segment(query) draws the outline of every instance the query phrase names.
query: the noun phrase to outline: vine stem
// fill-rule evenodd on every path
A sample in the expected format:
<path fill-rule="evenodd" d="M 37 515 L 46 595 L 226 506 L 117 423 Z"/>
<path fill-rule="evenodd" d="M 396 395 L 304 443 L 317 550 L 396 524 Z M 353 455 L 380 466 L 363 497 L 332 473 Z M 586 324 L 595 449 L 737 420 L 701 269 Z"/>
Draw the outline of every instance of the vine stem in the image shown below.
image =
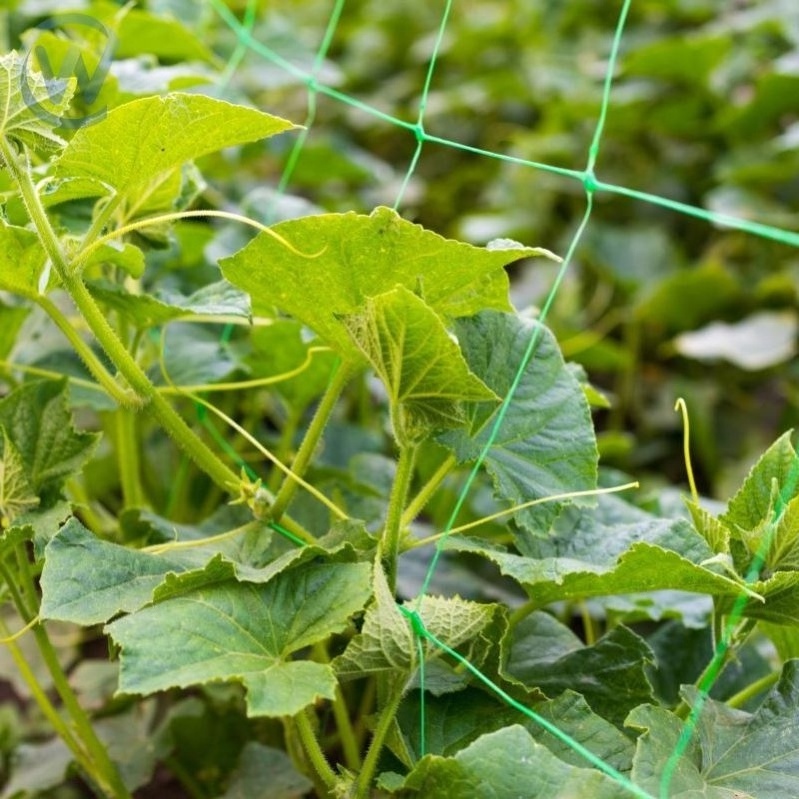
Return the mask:
<path fill-rule="evenodd" d="M 403 695 L 402 685 L 401 681 L 396 680 L 387 702 L 381 711 L 377 725 L 364 760 L 363 767 L 358 777 L 355 795 L 355 799 L 368 799 L 370 792 L 370 787 L 386 737 L 390 730 Z"/>
<path fill-rule="evenodd" d="M 434 473 L 427 481 L 408 504 L 402 515 L 402 525 L 407 526 L 415 519 L 424 508 L 446 477 L 457 464 L 457 460 L 455 456 L 450 454 L 444 460 Z"/>
<path fill-rule="evenodd" d="M 338 783 L 338 778 L 332 769 L 321 749 L 319 742 L 314 732 L 309 716 L 310 710 L 306 709 L 296 715 L 293 720 L 304 751 L 316 775 L 323 784 L 328 793 L 332 792 Z"/>
<path fill-rule="evenodd" d="M 385 528 L 381 546 L 381 551 L 389 586 L 393 592 L 396 584 L 397 568 L 401 544 L 402 532 L 405 528 L 403 524 L 403 511 L 413 475 L 416 454 L 418 449 L 415 445 L 401 446 L 395 476 L 389 501 Z"/>
<path fill-rule="evenodd" d="M 28 170 L 21 165 L 13 148 L 5 137 L 0 137 L 0 153 L 20 191 L 21 196 L 39 237 L 41 243 L 60 279 L 92 333 L 131 388 L 174 440 L 223 491 L 230 492 L 240 482 L 236 474 L 224 464 L 202 440 L 196 436 L 188 425 L 157 390 L 119 338 L 97 305 L 79 275 L 75 273 L 62 249 L 41 202 Z"/>
<path fill-rule="evenodd" d="M 132 799 L 105 747 L 96 735 L 88 716 L 77 700 L 58 659 L 57 654 L 43 625 L 38 623 L 32 626 L 32 632 L 43 661 L 50 675 L 56 690 L 70 716 L 74 732 L 64 722 L 48 698 L 16 643 L 12 641 L 7 644 L 17 667 L 28 685 L 35 699 L 55 731 L 70 749 L 81 767 L 106 795 L 115 799 Z M 22 544 L 16 548 L 18 564 L 17 576 L 23 583 L 21 593 L 5 566 L 0 569 L 0 574 L 8 587 L 18 613 L 27 624 L 35 617 L 23 598 L 36 593 L 28 559 Z"/>
<path fill-rule="evenodd" d="M 273 520 L 280 521 L 300 484 L 295 477 L 302 478 L 321 438 L 325 427 L 343 389 L 350 377 L 352 371 L 349 365 L 339 361 L 315 412 L 291 466 L 291 474 L 285 477 L 273 503 L 270 514 Z"/>
<path fill-rule="evenodd" d="M 771 687 L 779 681 L 780 675 L 780 671 L 774 671 L 753 682 L 726 700 L 725 704 L 729 707 L 734 708 L 739 708 L 745 704 L 749 700 Z"/>

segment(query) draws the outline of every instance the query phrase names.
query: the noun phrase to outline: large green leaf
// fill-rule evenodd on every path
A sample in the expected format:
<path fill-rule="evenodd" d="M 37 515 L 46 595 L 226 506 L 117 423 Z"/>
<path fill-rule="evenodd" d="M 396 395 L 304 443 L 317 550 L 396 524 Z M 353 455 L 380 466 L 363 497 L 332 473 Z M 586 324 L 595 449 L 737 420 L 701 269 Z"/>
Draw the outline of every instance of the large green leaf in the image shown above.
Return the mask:
<path fill-rule="evenodd" d="M 708 700 L 704 705 L 692 743 L 677 765 L 668 795 L 672 799 L 693 799 L 700 796 L 712 799 L 734 799 L 739 796 L 757 799 L 799 796 L 799 661 L 791 660 L 785 664 L 780 680 L 754 714 L 732 709 L 719 702 Z M 634 761 L 633 778 L 639 784 L 656 795 L 659 791 L 662 773 L 680 735 L 683 722 L 663 708 L 642 705 L 628 716 L 627 725 L 642 731 Z"/>
<path fill-rule="evenodd" d="M 282 573 L 264 587 L 232 582 L 212 586 L 149 607 L 109 624 L 106 630 L 121 648 L 120 692 L 142 694 L 220 680 L 240 680 L 247 689 L 248 714 L 255 716 L 292 716 L 320 697 L 334 698 L 336 682 L 332 667 L 326 664 L 292 659 L 292 654 L 344 629 L 349 618 L 361 609 L 371 594 L 369 564 L 325 564 L 305 566 Z"/>
<path fill-rule="evenodd" d="M 46 255 L 35 233 L 25 228 L 10 226 L 0 220 L 0 289 L 31 298 L 36 297 L 40 292 L 40 284 L 46 261 Z"/>
<path fill-rule="evenodd" d="M 620 726 L 628 712 L 635 706 L 652 700 L 652 688 L 645 671 L 654 661 L 653 653 L 643 640 L 626 628 L 620 626 L 610 631 L 592 646 L 569 647 L 564 651 L 562 638 L 571 632 L 545 613 L 534 613 L 516 626 L 503 671 L 505 676 L 518 682 L 529 689 L 537 688 L 550 696 L 556 696 L 568 688 L 582 694 L 595 713 Z"/>
<path fill-rule="evenodd" d="M 56 150 L 63 146 L 64 142 L 53 130 L 68 107 L 77 84 L 74 78 L 67 79 L 55 78 L 47 81 L 40 72 L 33 71 L 30 58 L 22 58 L 17 52 L 13 51 L 0 56 L 0 135 L 8 139 L 14 139 L 35 149 Z"/>
<path fill-rule="evenodd" d="M 68 477 L 78 472 L 91 454 L 100 436 L 75 430 L 67 403 L 66 381 L 37 381 L 24 384 L 0 402 L 0 428 L 4 429 L 8 440 L 14 445 L 24 469 L 26 479 L 33 491 L 47 500 L 48 505 Z"/>
<path fill-rule="evenodd" d="M 395 437 L 401 442 L 408 443 L 425 438 L 436 430 L 460 426 L 464 420 L 463 401 L 475 402 L 500 399 L 470 372 L 456 342 L 452 340 L 438 315 L 422 300 L 407 289 L 400 287 L 367 300 L 364 312 L 343 319 L 350 335 L 382 380 L 387 390 L 391 406 Z"/>
<path fill-rule="evenodd" d="M 539 336 L 533 355 L 514 394 L 497 436 L 484 461 L 500 497 L 515 504 L 551 495 L 594 488 L 597 480 L 597 449 L 588 405 L 578 381 L 566 367 L 552 333 L 538 324 L 507 314 L 484 312 L 473 318 L 461 320 L 456 324 L 456 334 L 470 369 L 501 397 L 507 395 L 533 335 Z M 486 445 L 494 422 L 495 404 L 470 406 L 468 431 L 454 431 L 443 434 L 439 440 L 453 450 L 460 461 L 475 460 Z M 562 503 L 552 502 L 540 507 L 516 512 L 515 518 L 533 532 L 545 533 Z"/>
<path fill-rule="evenodd" d="M 489 250 L 446 239 L 409 222 L 390 209 L 379 207 L 368 216 L 351 213 L 319 215 L 280 223 L 272 229 L 290 243 L 297 253 L 263 232 L 238 253 L 219 262 L 226 279 L 251 294 L 256 311 L 278 307 L 317 332 L 323 340 L 343 354 L 356 358 L 361 357 L 340 317 L 362 312 L 366 298 L 386 293 L 399 285 L 411 290 L 420 290 L 425 303 L 445 319 L 470 315 L 488 307 L 508 311 L 508 279 L 502 267 L 518 259 L 546 253 L 535 248 Z"/>
<path fill-rule="evenodd" d="M 223 541 L 187 546 L 198 533 L 173 524 L 173 535 L 177 535 L 178 548 L 161 553 L 140 551 L 101 539 L 88 530 L 76 519 L 70 519 L 48 543 L 41 581 L 42 596 L 41 615 L 45 618 L 89 625 L 107 621 L 122 612 L 132 612 L 153 601 L 160 601 L 230 579 L 243 580 L 253 583 L 267 583 L 286 568 L 309 562 L 320 557 L 344 561 L 354 558 L 352 548 L 346 540 L 335 540 L 333 531 L 314 545 L 298 548 L 293 546 L 282 555 L 276 555 L 270 546 L 271 537 L 267 528 L 258 528 Z"/>
<path fill-rule="evenodd" d="M 684 520 L 658 518 L 634 507 L 613 496 L 599 497 L 596 509 L 567 508 L 557 521 L 549 538 L 517 536 L 523 554 L 513 554 L 478 540 L 451 538 L 446 548 L 481 554 L 498 565 L 502 573 L 520 582 L 540 606 L 564 599 L 670 589 L 717 595 L 737 596 L 745 591 L 741 582 L 702 564 L 713 557 L 713 553 L 699 534 Z"/>
<path fill-rule="evenodd" d="M 484 735 L 451 758 L 429 755 L 422 759 L 405 781 L 404 789 L 416 791 L 423 799 L 450 799 L 454 797 L 490 797 L 494 799 L 517 799 L 521 794 L 527 799 L 618 799 L 622 790 L 609 778 L 595 770 L 572 766 L 559 759 L 538 742 L 521 726 L 513 725 L 496 732 Z"/>
<path fill-rule="evenodd" d="M 451 756 L 481 735 L 515 723 L 523 725 L 536 741 L 543 744 L 560 759 L 575 766 L 585 766 L 584 758 L 533 720 L 525 718 L 517 711 L 483 690 L 468 688 L 462 691 L 438 697 L 428 695 L 425 700 L 425 754 Z M 615 768 L 627 772 L 631 767 L 634 747 L 629 738 L 615 726 L 593 712 L 582 696 L 571 691 L 566 691 L 558 697 L 531 705 L 536 714 L 550 722 Z M 404 699 L 397 716 L 402 741 L 392 741 L 392 749 L 410 768 L 421 756 L 420 705 L 418 692 L 414 692 Z"/>
<path fill-rule="evenodd" d="M 93 178 L 119 193 L 135 193 L 140 187 L 164 173 L 200 156 L 231 146 L 258 140 L 295 127 L 287 121 L 252 109 L 201 95 L 174 93 L 135 100 L 111 110 L 102 122 L 79 129 L 58 160 L 57 172 L 60 176 Z"/>

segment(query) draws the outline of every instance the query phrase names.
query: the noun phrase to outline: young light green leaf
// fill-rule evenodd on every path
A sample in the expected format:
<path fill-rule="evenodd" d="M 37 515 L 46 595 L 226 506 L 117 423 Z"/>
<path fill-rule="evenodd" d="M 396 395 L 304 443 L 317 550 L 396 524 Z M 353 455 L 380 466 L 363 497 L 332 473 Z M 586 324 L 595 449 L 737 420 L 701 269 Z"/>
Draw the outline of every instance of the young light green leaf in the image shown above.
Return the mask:
<path fill-rule="evenodd" d="M 330 665 L 292 659 L 293 653 L 345 628 L 349 618 L 363 607 L 371 593 L 369 564 L 314 564 L 282 573 L 265 586 L 236 583 L 221 583 L 146 608 L 107 625 L 107 631 L 121 648 L 120 692 L 141 694 L 221 680 L 238 680 L 246 686 L 249 716 L 292 716 L 320 697 L 334 698 L 336 681 Z"/>
<path fill-rule="evenodd" d="M 727 510 L 719 519 L 734 530 L 750 531 L 771 520 L 775 497 L 774 493 L 775 489 L 779 492 L 790 490 L 789 494 L 783 497 L 784 502 L 799 494 L 799 487 L 796 483 L 796 472 L 799 467 L 799 458 L 791 443 L 791 432 L 786 432 L 769 447 L 752 468 L 742 486 L 730 501 Z"/>
<path fill-rule="evenodd" d="M 219 262 L 226 279 L 251 294 L 256 311 L 276 307 L 288 313 L 318 333 L 323 340 L 345 356 L 360 357 L 340 317 L 362 312 L 365 300 L 393 290 L 398 284 L 413 291 L 420 288 L 422 300 L 445 320 L 470 315 L 486 308 L 509 310 L 508 279 L 502 267 L 521 258 L 544 254 L 540 249 L 492 251 L 447 239 L 405 220 L 391 209 L 380 207 L 367 216 L 352 213 L 319 215 L 280 223 L 272 229 L 292 244 L 301 256 L 264 232 L 239 252 Z"/>
<path fill-rule="evenodd" d="M 57 162 L 57 175 L 64 177 L 76 176 L 98 180 L 117 193 L 131 193 L 163 173 L 201 156 L 231 146 L 259 140 L 295 127 L 287 121 L 256 110 L 201 95 L 173 93 L 165 96 L 154 96 L 132 101 L 111 110 L 102 122 L 79 129 Z"/>
<path fill-rule="evenodd" d="M 352 639 L 345 650 L 333 663 L 336 672 L 341 678 L 359 677 L 365 674 L 392 671 L 410 673 L 416 660 L 414 638 L 408 621 L 399 610 L 394 597 L 390 590 L 384 573 L 378 561 L 374 569 L 374 601 L 366 612 L 361 632 Z"/>
<path fill-rule="evenodd" d="M 630 709 L 653 699 L 652 688 L 645 671 L 654 661 L 653 653 L 643 640 L 623 626 L 614 628 L 591 647 L 580 646 L 563 651 L 563 642 L 559 639 L 569 631 L 557 632 L 555 620 L 543 613 L 534 613 L 515 627 L 513 639 L 507 648 L 507 659 L 502 671 L 504 676 L 530 689 L 536 688 L 553 698 L 568 688 L 582 694 L 594 712 L 620 727 Z"/>
<path fill-rule="evenodd" d="M 0 289 L 30 298 L 35 298 L 40 292 L 40 283 L 46 260 L 46 255 L 35 232 L 24 228 L 11 226 L 0 220 Z"/>
<path fill-rule="evenodd" d="M 422 300 L 407 289 L 400 287 L 367 300 L 363 313 L 341 318 L 350 336 L 383 381 L 389 396 L 395 435 L 400 442 L 407 444 L 428 437 L 432 431 L 459 426 L 464 421 L 463 402 L 498 401 L 498 397 L 470 372 L 456 342 L 451 339 L 438 315 Z"/>
<path fill-rule="evenodd" d="M 76 78 L 65 79 L 57 78 L 46 80 L 40 72 L 34 70 L 29 57 L 24 58 L 14 50 L 0 57 L 0 136 L 20 142 L 35 150 L 54 151 L 64 146 L 64 140 L 53 132 L 68 107 L 76 87 Z"/>
<path fill-rule="evenodd" d="M 24 384 L 0 402 L 0 424 L 18 452 L 25 469 L 25 475 L 32 489 L 50 504 L 68 477 L 80 471 L 84 462 L 90 457 L 99 438 L 98 434 L 75 431 L 67 402 L 66 381 L 36 381 Z"/>
<path fill-rule="evenodd" d="M 473 318 L 460 320 L 454 328 L 469 368 L 502 398 L 507 394 L 533 334 L 537 329 L 540 338 L 502 423 L 499 433 L 484 462 L 493 479 L 496 493 L 507 501 L 518 504 L 538 498 L 596 487 L 598 454 L 588 404 L 578 382 L 565 365 L 554 337 L 545 327 L 512 315 L 486 311 Z M 441 443 L 453 450 L 460 461 L 474 461 L 486 446 L 494 419 L 495 405 L 471 405 L 468 411 L 468 430 L 448 431 L 439 437 Z M 514 518 L 531 531 L 544 534 L 563 503 L 552 502 L 515 513 Z"/>
<path fill-rule="evenodd" d="M 559 759 L 542 745 L 536 742 L 522 726 L 514 725 L 481 737 L 451 758 L 428 756 L 422 759 L 405 781 L 404 790 L 416 792 L 425 799 L 450 799 L 454 797 L 490 797 L 494 799 L 518 799 L 522 785 L 525 799 L 618 799 L 620 790 L 618 785 L 599 771 L 572 766 Z"/>
<path fill-rule="evenodd" d="M 799 795 L 799 661 L 791 660 L 784 665 L 780 680 L 754 714 L 732 709 L 720 702 L 706 700 L 692 744 L 679 762 L 670 786 L 669 797 L 677 799 L 697 796 L 728 799 L 738 795 L 748 797 L 786 797 Z M 649 791 L 659 792 L 662 772 L 679 738 L 682 722 L 665 709 L 642 705 L 631 713 L 627 720 L 627 725 L 641 731 L 633 769 L 633 780 Z M 695 690 L 688 697 L 695 700 Z"/>

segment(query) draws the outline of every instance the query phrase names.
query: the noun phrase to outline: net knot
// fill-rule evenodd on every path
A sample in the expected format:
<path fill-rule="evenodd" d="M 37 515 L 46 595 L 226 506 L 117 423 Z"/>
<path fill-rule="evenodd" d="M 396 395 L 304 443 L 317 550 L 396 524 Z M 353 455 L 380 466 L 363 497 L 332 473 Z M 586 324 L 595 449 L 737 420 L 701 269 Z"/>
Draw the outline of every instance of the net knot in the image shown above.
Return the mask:
<path fill-rule="evenodd" d="M 593 171 L 590 169 L 583 174 L 583 184 L 586 191 L 589 195 L 593 195 L 599 188 L 599 184 Z"/>
<path fill-rule="evenodd" d="M 421 617 L 417 611 L 402 606 L 398 606 L 401 613 L 409 620 L 415 636 L 422 638 L 428 637 L 427 630 Z"/>
<path fill-rule="evenodd" d="M 317 93 L 320 88 L 320 84 L 315 75 L 311 75 L 305 80 L 307 90 L 311 93 Z"/>
<path fill-rule="evenodd" d="M 422 143 L 427 140 L 427 135 L 424 129 L 423 123 L 421 121 L 416 124 L 412 128 L 415 138 L 417 142 Z"/>

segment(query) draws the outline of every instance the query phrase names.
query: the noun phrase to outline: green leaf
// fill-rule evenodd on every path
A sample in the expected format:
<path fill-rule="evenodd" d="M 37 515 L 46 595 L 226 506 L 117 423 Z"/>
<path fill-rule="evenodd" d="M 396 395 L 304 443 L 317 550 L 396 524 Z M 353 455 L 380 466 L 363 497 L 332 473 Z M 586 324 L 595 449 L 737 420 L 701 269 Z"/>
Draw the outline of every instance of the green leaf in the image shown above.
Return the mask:
<path fill-rule="evenodd" d="M 370 596 L 370 567 L 366 564 L 308 565 L 281 574 L 265 586 L 234 583 L 211 586 L 149 607 L 114 622 L 105 628 L 121 649 L 120 692 L 142 694 L 220 680 L 240 680 L 247 689 L 248 714 L 254 716 L 292 716 L 319 698 L 334 698 L 336 678 L 330 665 L 292 659 L 292 654 L 335 633 L 343 631 L 350 616 L 359 611 Z"/>
<path fill-rule="evenodd" d="M 299 414 L 307 408 L 309 404 L 323 393 L 329 382 L 337 358 L 330 350 L 321 351 L 318 340 L 307 343 L 303 340 L 301 323 L 288 319 L 277 319 L 267 326 L 253 328 L 250 338 L 254 353 L 246 360 L 254 377 L 278 377 L 299 368 L 306 362 L 311 346 L 316 348 L 308 365 L 298 375 L 274 383 L 274 391 L 281 395 L 290 406 L 295 414 Z"/>
<path fill-rule="evenodd" d="M 82 267 L 85 268 L 93 264 L 112 264 L 121 268 L 133 278 L 140 278 L 144 272 L 145 267 L 144 252 L 133 244 L 110 241 L 95 249 Z"/>
<path fill-rule="evenodd" d="M 0 56 L 0 108 L 0 136 L 15 140 L 36 150 L 53 151 L 60 149 L 65 143 L 52 129 L 59 126 L 60 119 L 68 107 L 77 84 L 74 78 L 46 80 L 40 72 L 34 71 L 29 58 L 22 58 L 17 52 L 13 51 Z"/>
<path fill-rule="evenodd" d="M 799 796 L 799 661 L 791 660 L 784 665 L 780 680 L 754 714 L 732 709 L 719 702 L 707 700 L 698 721 L 697 731 L 685 755 L 680 759 L 669 790 L 669 797 L 676 799 L 700 796 L 715 799 L 733 799 L 736 795 L 767 798 Z M 627 721 L 628 726 L 641 730 L 633 768 L 633 780 L 644 788 L 657 794 L 664 766 L 674 750 L 681 731 L 682 722 L 666 710 L 650 706 L 642 706 L 631 713 Z M 692 688 L 691 699 L 695 701 L 696 693 Z"/>
<path fill-rule="evenodd" d="M 0 425 L 18 452 L 25 471 L 25 476 L 34 492 L 50 503 L 67 478 L 79 472 L 92 453 L 99 438 L 98 434 L 75 431 L 68 406 L 66 381 L 34 381 L 21 386 L 0 402 Z"/>
<path fill-rule="evenodd" d="M 14 525 L 16 518 L 28 510 L 37 507 L 40 501 L 38 496 L 29 483 L 24 462 L 18 450 L 10 440 L 5 430 L 0 426 L 1 439 L 0 456 L 0 530 L 4 530 Z"/>
<path fill-rule="evenodd" d="M 730 501 L 727 510 L 719 519 L 741 537 L 742 533 L 753 531 L 771 521 L 777 495 L 787 491 L 788 495 L 783 497 L 784 502 L 797 494 L 796 478 L 799 467 L 799 458 L 790 441 L 791 433 L 787 432 L 771 445 L 752 468 L 742 486 Z M 759 541 L 749 539 L 751 552 L 757 551 Z"/>
<path fill-rule="evenodd" d="M 469 689 L 439 697 L 428 695 L 425 700 L 425 754 L 451 756 L 481 735 L 515 723 L 523 724 L 532 737 L 563 761 L 579 767 L 585 766 L 585 759 L 533 720 L 525 718 L 495 697 L 475 688 Z M 531 706 L 537 715 L 549 721 L 616 769 L 627 772 L 631 768 L 634 745 L 617 727 L 594 713 L 581 695 L 566 690 L 558 698 L 537 703 Z M 394 752 L 410 767 L 422 756 L 419 725 L 420 707 L 418 692 L 414 692 L 404 699 L 397 716 L 403 744 L 402 750 Z"/>
<path fill-rule="evenodd" d="M 654 662 L 653 653 L 643 640 L 623 626 L 612 629 L 595 644 L 588 647 L 577 645 L 569 639 L 570 632 L 546 613 L 534 613 L 517 625 L 508 649 L 503 675 L 529 689 L 537 688 L 552 697 L 570 689 L 582 694 L 594 712 L 619 726 L 633 707 L 652 700 L 652 687 L 646 675 L 647 665 Z"/>
<path fill-rule="evenodd" d="M 456 333 L 469 368 L 501 397 L 507 396 L 532 336 L 537 333 L 539 338 L 533 355 L 514 394 L 497 436 L 484 461 L 486 469 L 492 477 L 497 495 L 514 504 L 562 493 L 595 488 L 597 479 L 597 448 L 589 408 L 580 385 L 565 364 L 552 334 L 544 326 L 507 314 L 484 312 L 473 318 L 461 320 L 456 324 Z M 439 440 L 454 451 L 460 461 L 474 461 L 487 443 L 494 420 L 495 405 L 471 405 L 468 411 L 468 431 L 451 431 L 440 436 Z M 516 512 L 513 517 L 531 531 L 544 534 L 563 503 L 551 502 L 545 505 Z"/>
<path fill-rule="evenodd" d="M 565 763 L 540 744 L 521 726 L 514 725 L 483 736 L 451 758 L 436 756 L 426 756 L 407 777 L 403 788 L 413 790 L 426 799 L 450 799 L 454 797 L 490 797 L 494 799 L 518 799 L 522 785 L 525 799 L 619 799 L 620 787 L 600 772 L 587 768 L 579 768 Z"/>
<path fill-rule="evenodd" d="M 119 613 L 137 610 L 151 601 L 154 589 L 163 582 L 167 573 L 185 571 L 185 566 L 178 562 L 101 540 L 73 517 L 54 536 L 45 549 L 45 561 L 41 579 L 42 598 L 41 611 L 42 618 L 69 621 L 84 625 L 91 625 L 106 621 Z"/>
<path fill-rule="evenodd" d="M 290 122 L 253 109 L 235 105 L 205 96 L 173 93 L 162 97 L 156 96 L 135 100 L 111 110 L 102 122 L 79 129 L 57 162 L 57 174 L 63 177 L 76 176 L 94 179 L 101 182 L 118 193 L 135 194 L 142 185 L 148 183 L 164 173 L 200 156 L 231 146 L 259 140 L 294 127 Z"/>
<path fill-rule="evenodd" d="M 234 317 L 240 319 L 250 319 L 249 297 L 223 280 L 209 284 L 188 296 L 164 289 L 157 289 L 151 293 L 133 294 L 120 285 L 106 281 L 96 281 L 88 284 L 93 296 L 105 307 L 121 312 L 139 327 L 158 326 L 177 319 L 205 316 Z"/>
<path fill-rule="evenodd" d="M 421 287 L 422 300 L 445 320 L 473 314 L 485 308 L 508 310 L 508 279 L 502 267 L 516 260 L 546 252 L 533 248 L 493 251 L 446 239 L 409 222 L 390 209 L 382 207 L 365 216 L 352 213 L 323 215 L 282 222 L 272 229 L 291 244 L 302 256 L 264 232 L 237 253 L 219 262 L 226 279 L 251 294 L 256 312 L 276 307 L 288 313 L 318 333 L 322 339 L 340 353 L 351 358 L 361 357 L 340 317 L 362 312 L 366 299 L 391 291 L 398 285 L 413 291 Z"/>
<path fill-rule="evenodd" d="M 423 439 L 436 430 L 460 426 L 464 419 L 462 403 L 500 399 L 470 372 L 456 342 L 451 339 L 438 315 L 424 302 L 407 289 L 401 287 L 367 300 L 364 313 L 342 318 L 353 340 L 380 377 L 386 387 L 391 405 L 395 437 L 406 444 Z"/>
<path fill-rule="evenodd" d="M 11 226 L 0 220 L 0 289 L 31 298 L 39 295 L 43 272 L 47 258 L 36 234 L 32 231 L 24 228 Z"/>
<path fill-rule="evenodd" d="M 266 746 L 251 740 L 244 747 L 238 765 L 231 778 L 227 790 L 220 799 L 301 799 L 308 794 L 313 786 L 309 779 L 297 771 L 288 755 L 281 750 Z"/>
<path fill-rule="evenodd" d="M 361 632 L 352 639 L 345 650 L 333 663 L 336 672 L 341 678 L 358 677 L 366 674 L 390 671 L 410 672 L 416 661 L 416 648 L 409 622 L 398 609 L 394 596 L 390 590 L 384 573 L 378 562 L 374 569 L 374 600 L 366 612 Z"/>
<path fill-rule="evenodd" d="M 656 518 L 612 496 L 599 497 L 596 509 L 567 508 L 556 522 L 549 539 L 517 537 L 525 555 L 513 554 L 476 540 L 451 538 L 446 545 L 448 549 L 481 554 L 498 565 L 502 573 L 520 582 L 541 607 L 558 600 L 669 589 L 734 597 L 743 593 L 743 584 L 700 564 L 714 556 L 701 536 L 685 520 Z"/>

